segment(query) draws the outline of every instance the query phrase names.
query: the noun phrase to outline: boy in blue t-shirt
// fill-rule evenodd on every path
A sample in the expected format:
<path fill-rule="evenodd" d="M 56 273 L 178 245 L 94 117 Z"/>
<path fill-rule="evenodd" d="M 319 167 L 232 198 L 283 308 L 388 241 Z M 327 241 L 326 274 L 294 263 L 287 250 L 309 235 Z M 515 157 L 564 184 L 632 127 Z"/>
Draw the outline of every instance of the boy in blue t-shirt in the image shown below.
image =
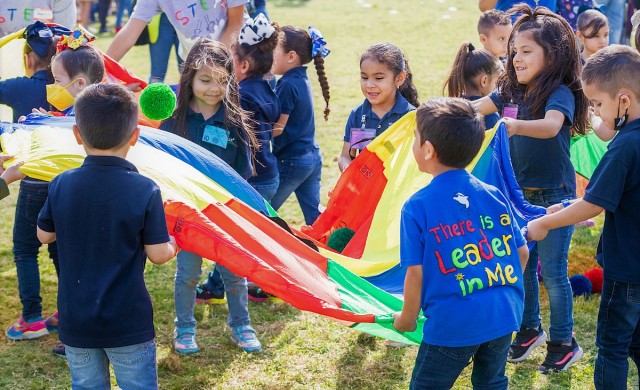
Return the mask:
<path fill-rule="evenodd" d="M 78 143 L 83 145 L 87 156 L 82 166 L 60 174 L 51 183 L 47 200 L 39 215 L 37 236 L 42 243 L 58 242 L 60 264 L 58 299 L 60 340 L 65 344 L 67 358 L 70 368 L 73 388 L 110 388 L 109 363 L 113 366 L 118 385 L 122 388 L 157 388 L 156 352 L 152 305 L 143 277 L 147 255 L 153 263 L 162 264 L 174 257 L 178 250 L 174 239 L 168 235 L 160 189 L 153 181 L 139 174 L 134 166 L 125 159 L 130 148 L 138 139 L 138 106 L 135 96 L 125 88 L 114 84 L 93 84 L 78 94 L 75 105 L 76 121 L 73 131 Z"/>
<path fill-rule="evenodd" d="M 528 240 L 542 240 L 551 229 L 570 225 L 594 217 L 605 210 L 605 218 L 601 241 L 602 245 L 604 280 L 597 324 L 596 345 L 599 351 L 595 361 L 594 380 L 596 389 L 627 389 L 628 356 L 640 367 L 640 246 L 640 149 L 640 54 L 629 46 L 613 45 L 600 50 L 587 61 L 582 74 L 583 90 L 598 115 L 607 127 L 617 130 L 617 135 L 610 143 L 607 151 L 594 171 L 583 198 L 548 207 L 548 215 L 528 223 Z"/>
<path fill-rule="evenodd" d="M 505 368 L 513 331 L 519 330 L 524 304 L 522 270 L 528 258 L 526 243 L 511 213 L 507 200 L 499 190 L 480 181 L 464 170 L 480 150 L 484 137 L 484 122 L 468 100 L 457 98 L 431 99 L 418 108 L 413 153 L 420 170 L 433 176 L 431 183 L 412 196 L 402 209 L 400 254 L 402 266 L 407 268 L 404 290 L 404 304 L 402 312 L 395 315 L 394 327 L 402 332 L 415 330 L 417 318 L 421 308 L 426 318 L 423 335 L 411 381 L 411 388 L 451 388 L 461 372 L 473 358 L 474 363 L 472 381 L 474 388 L 482 386 L 494 389 L 506 389 L 508 384 Z"/>

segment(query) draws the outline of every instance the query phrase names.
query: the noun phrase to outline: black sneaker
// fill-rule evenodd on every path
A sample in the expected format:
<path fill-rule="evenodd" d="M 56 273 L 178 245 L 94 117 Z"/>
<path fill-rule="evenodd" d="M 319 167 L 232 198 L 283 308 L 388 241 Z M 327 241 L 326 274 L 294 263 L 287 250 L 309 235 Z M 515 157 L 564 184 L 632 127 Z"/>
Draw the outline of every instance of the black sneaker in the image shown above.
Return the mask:
<path fill-rule="evenodd" d="M 204 287 L 202 284 L 198 284 L 196 288 L 196 303 L 201 304 L 222 304 L 226 303 L 224 291 L 222 294 L 216 295 L 212 292 Z"/>
<path fill-rule="evenodd" d="M 569 367 L 583 356 L 583 350 L 578 344 L 575 338 L 572 338 L 572 342 L 570 346 L 563 345 L 559 343 L 555 343 L 547 342 L 547 354 L 544 361 L 537 369 L 537 371 L 543 374 L 549 374 L 557 372 L 566 371 Z"/>
<path fill-rule="evenodd" d="M 529 329 L 523 326 L 520 329 L 512 343 L 509 352 L 508 361 L 514 363 L 520 362 L 526 359 L 536 347 L 544 344 L 547 338 L 546 334 L 541 325 L 536 329 Z"/>
<path fill-rule="evenodd" d="M 258 286 L 252 283 L 251 283 L 247 285 L 248 289 L 248 298 L 253 301 L 256 302 L 263 302 L 270 298 L 272 295 L 267 293 L 264 291 Z"/>
<path fill-rule="evenodd" d="M 52 353 L 56 356 L 63 357 L 61 358 L 66 358 L 66 354 L 65 345 L 61 343 L 60 343 L 53 347 L 52 349 Z"/>

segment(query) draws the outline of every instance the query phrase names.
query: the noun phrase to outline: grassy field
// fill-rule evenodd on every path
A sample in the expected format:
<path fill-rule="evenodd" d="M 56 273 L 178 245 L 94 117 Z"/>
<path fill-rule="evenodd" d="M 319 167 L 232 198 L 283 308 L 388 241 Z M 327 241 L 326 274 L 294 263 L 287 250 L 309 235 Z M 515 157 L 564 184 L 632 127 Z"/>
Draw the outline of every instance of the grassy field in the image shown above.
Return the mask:
<path fill-rule="evenodd" d="M 199 355 L 179 356 L 172 352 L 174 261 L 162 266 L 147 265 L 146 281 L 154 303 L 158 348 L 159 380 L 162 389 L 398 389 L 407 388 L 418 348 L 393 349 L 384 347 L 381 340 L 342 326 L 329 319 L 296 310 L 285 304 L 249 304 L 253 323 L 264 346 L 264 353 L 250 355 L 243 353 L 228 341 L 227 306 L 197 306 Z M 317 137 L 324 159 L 322 193 L 324 202 L 338 178 L 337 157 L 341 148 L 344 124 L 351 109 L 362 101 L 359 85 L 359 55 L 372 43 L 389 40 L 405 50 L 422 100 L 442 94 L 442 84 L 458 46 L 464 40 L 478 41 L 475 27 L 478 15 L 475 1 L 429 0 L 400 1 L 364 0 L 269 0 L 270 16 L 281 24 L 313 25 L 323 32 L 333 53 L 326 59 L 326 68 L 331 88 L 331 114 L 328 121 L 317 120 Z M 599 296 L 575 300 L 574 311 L 576 336 L 585 351 L 585 356 L 566 373 L 543 376 L 534 371 L 544 358 L 544 350 L 539 348 L 527 362 L 506 366 L 512 389 L 593 389 L 592 378 L 595 355 L 594 339 Z M 49 352 L 58 341 L 54 335 L 32 341 L 16 342 L 0 337 L 0 389 L 55 389 L 70 388 L 67 363 Z M 13 184 L 11 196 L 0 203 L 0 308 L 0 324 L 4 331 L 19 317 L 21 308 L 17 290 L 16 272 L 12 257 L 12 228 L 17 186 Z M 598 228 L 576 228 L 570 255 L 570 274 L 581 273 L 595 266 L 593 255 L 602 221 L 598 219 Z M 44 314 L 55 312 L 57 283 L 54 268 L 43 250 L 40 260 Z M 146 79 L 149 72 L 148 47 L 136 47 L 121 61 L 135 73 Z M 293 225 L 300 225 L 303 220 L 296 202 L 291 198 L 281 210 L 281 215 Z M 319 86 L 315 83 L 316 117 L 321 119 L 322 99 Z M 468 368 L 456 384 L 457 389 L 471 388 Z M 167 82 L 177 82 L 175 62 L 172 57 Z M 97 42 L 98 47 L 107 48 L 113 36 L 105 33 Z M 543 326 L 548 327 L 548 303 L 543 292 Z M 634 368 L 628 384 L 637 388 L 637 375 Z M 311 80 L 314 72 L 312 67 L 308 72 Z"/>

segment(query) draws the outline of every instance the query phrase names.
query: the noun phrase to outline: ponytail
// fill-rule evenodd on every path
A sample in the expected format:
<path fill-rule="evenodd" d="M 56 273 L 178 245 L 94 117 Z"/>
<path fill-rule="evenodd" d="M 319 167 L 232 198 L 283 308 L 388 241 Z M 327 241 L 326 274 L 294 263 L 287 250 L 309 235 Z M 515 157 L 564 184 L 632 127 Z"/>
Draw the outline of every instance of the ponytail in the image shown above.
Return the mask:
<path fill-rule="evenodd" d="M 324 111 L 324 116 L 325 122 L 328 118 L 330 111 L 329 105 L 330 95 L 328 79 L 327 79 L 324 68 L 324 59 L 321 54 L 317 54 L 313 59 L 316 70 L 318 75 L 318 79 L 322 90 L 322 94 L 326 104 Z"/>
<path fill-rule="evenodd" d="M 420 104 L 419 99 L 418 92 L 413 82 L 413 77 L 407 60 L 403 55 L 404 61 L 404 70 L 406 71 L 406 75 L 405 80 L 402 85 L 398 89 L 402 96 L 412 105 L 417 108 Z"/>
<path fill-rule="evenodd" d="M 499 59 L 489 52 L 483 49 L 478 50 L 469 42 L 463 42 L 459 49 L 451 69 L 450 74 L 443 86 L 443 94 L 448 90 L 448 97 L 464 97 L 466 89 L 473 84 L 473 78 L 483 73 L 489 76 L 501 71 L 501 65 Z M 477 88 L 477 86 L 472 87 Z"/>

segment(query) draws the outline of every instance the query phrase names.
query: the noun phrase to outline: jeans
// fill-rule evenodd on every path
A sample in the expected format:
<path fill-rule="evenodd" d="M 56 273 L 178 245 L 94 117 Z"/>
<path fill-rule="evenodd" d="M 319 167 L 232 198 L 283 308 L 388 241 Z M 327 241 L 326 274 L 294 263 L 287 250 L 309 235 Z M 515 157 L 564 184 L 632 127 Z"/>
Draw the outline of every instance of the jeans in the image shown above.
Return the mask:
<path fill-rule="evenodd" d="M 113 367 L 118 386 L 124 390 L 135 389 L 144 390 L 158 389 L 156 357 L 156 341 L 152 340 L 144 343 L 114 348 L 81 348 L 65 346 L 66 356 L 70 370 L 73 390 L 89 389 L 93 390 L 102 389 L 111 389 L 109 373 L 109 362 Z"/>
<path fill-rule="evenodd" d="M 174 293 L 176 317 L 174 322 L 176 327 L 195 329 L 196 323 L 194 312 L 196 293 L 196 287 L 201 275 L 202 257 L 192 252 L 180 251 L 177 257 L 177 268 L 175 278 L 175 289 Z M 224 284 L 229 311 L 228 324 L 232 328 L 251 324 L 248 308 L 248 295 L 246 278 L 234 274 L 225 267 L 216 264 Z"/>
<path fill-rule="evenodd" d="M 505 375 L 507 357 L 512 337 L 510 333 L 499 338 L 477 345 L 461 347 L 448 347 L 432 345 L 422 342 L 418 352 L 410 384 L 410 390 L 427 389 L 451 389 L 463 369 L 473 360 L 473 367 L 471 379 L 474 389 L 507 389 L 508 379 Z"/>
<path fill-rule="evenodd" d="M 127 10 L 127 14 L 129 17 L 131 16 L 133 7 L 132 6 L 132 0 L 118 0 L 118 4 L 116 17 L 116 21 L 115 26 L 117 27 L 121 27 L 122 25 L 122 18 L 125 10 Z"/>
<path fill-rule="evenodd" d="M 598 3 L 606 7 L 605 13 L 609 22 L 610 33 L 609 38 L 609 44 L 620 44 L 622 37 L 622 33 L 624 29 L 624 25 L 623 25 L 626 13 L 625 0 L 599 0 Z"/>
<path fill-rule="evenodd" d="M 610 280 L 605 278 L 603 283 L 603 287 L 597 323 L 596 344 L 598 351 L 595 363 L 594 376 L 594 382 L 597 389 L 615 390 L 620 389 L 627 389 L 628 357 L 632 358 L 640 371 L 640 284 L 632 284 Z"/>
<path fill-rule="evenodd" d="M 22 315 L 25 320 L 29 320 L 42 316 L 42 299 L 40 295 L 40 282 L 38 262 L 38 254 L 41 244 L 37 237 L 37 218 L 48 196 L 48 182 L 25 178 L 21 183 L 15 213 L 15 220 L 13 232 L 13 248 L 14 260 L 16 265 L 19 295 L 22 305 Z M 48 245 L 48 250 L 57 272 L 59 271 L 57 244 L 54 242 Z"/>
<path fill-rule="evenodd" d="M 315 149 L 299 157 L 282 159 L 278 159 L 278 167 L 280 179 L 280 183 L 278 189 L 271 202 L 272 207 L 277 211 L 287 199 L 291 193 L 295 192 L 297 198 L 301 208 L 307 225 L 311 225 L 317 218 L 320 214 L 319 210 L 321 178 L 322 160 L 319 149 Z"/>
<path fill-rule="evenodd" d="M 571 226 L 551 230 L 545 239 L 537 242 L 530 252 L 528 262 L 524 272 L 525 303 L 522 324 L 526 327 L 532 329 L 537 328 L 541 324 L 539 298 L 539 284 L 536 272 L 539 257 L 541 265 L 541 275 L 548 294 L 550 309 L 550 325 L 549 332 L 551 341 L 559 343 L 572 342 L 573 318 L 572 310 L 573 302 L 572 291 L 568 276 L 568 252 L 574 227 Z M 547 189 L 534 191 L 524 190 L 525 199 L 532 204 L 545 207 L 559 203 L 565 199 L 575 198 L 575 194 L 564 188 L 559 189 Z"/>
<path fill-rule="evenodd" d="M 149 44 L 150 57 L 151 61 L 151 67 L 149 83 L 159 82 L 163 82 L 165 78 L 168 66 L 169 57 L 172 46 L 174 46 L 179 69 L 181 70 L 183 62 L 178 53 L 179 40 L 176 31 L 167 18 L 166 14 L 162 13 L 160 19 L 158 37 L 157 42 Z"/>
<path fill-rule="evenodd" d="M 269 180 L 265 180 L 258 182 L 251 182 L 249 183 L 267 202 L 271 203 L 272 199 L 276 192 L 279 186 L 280 181 L 278 176 L 274 178 Z"/>

